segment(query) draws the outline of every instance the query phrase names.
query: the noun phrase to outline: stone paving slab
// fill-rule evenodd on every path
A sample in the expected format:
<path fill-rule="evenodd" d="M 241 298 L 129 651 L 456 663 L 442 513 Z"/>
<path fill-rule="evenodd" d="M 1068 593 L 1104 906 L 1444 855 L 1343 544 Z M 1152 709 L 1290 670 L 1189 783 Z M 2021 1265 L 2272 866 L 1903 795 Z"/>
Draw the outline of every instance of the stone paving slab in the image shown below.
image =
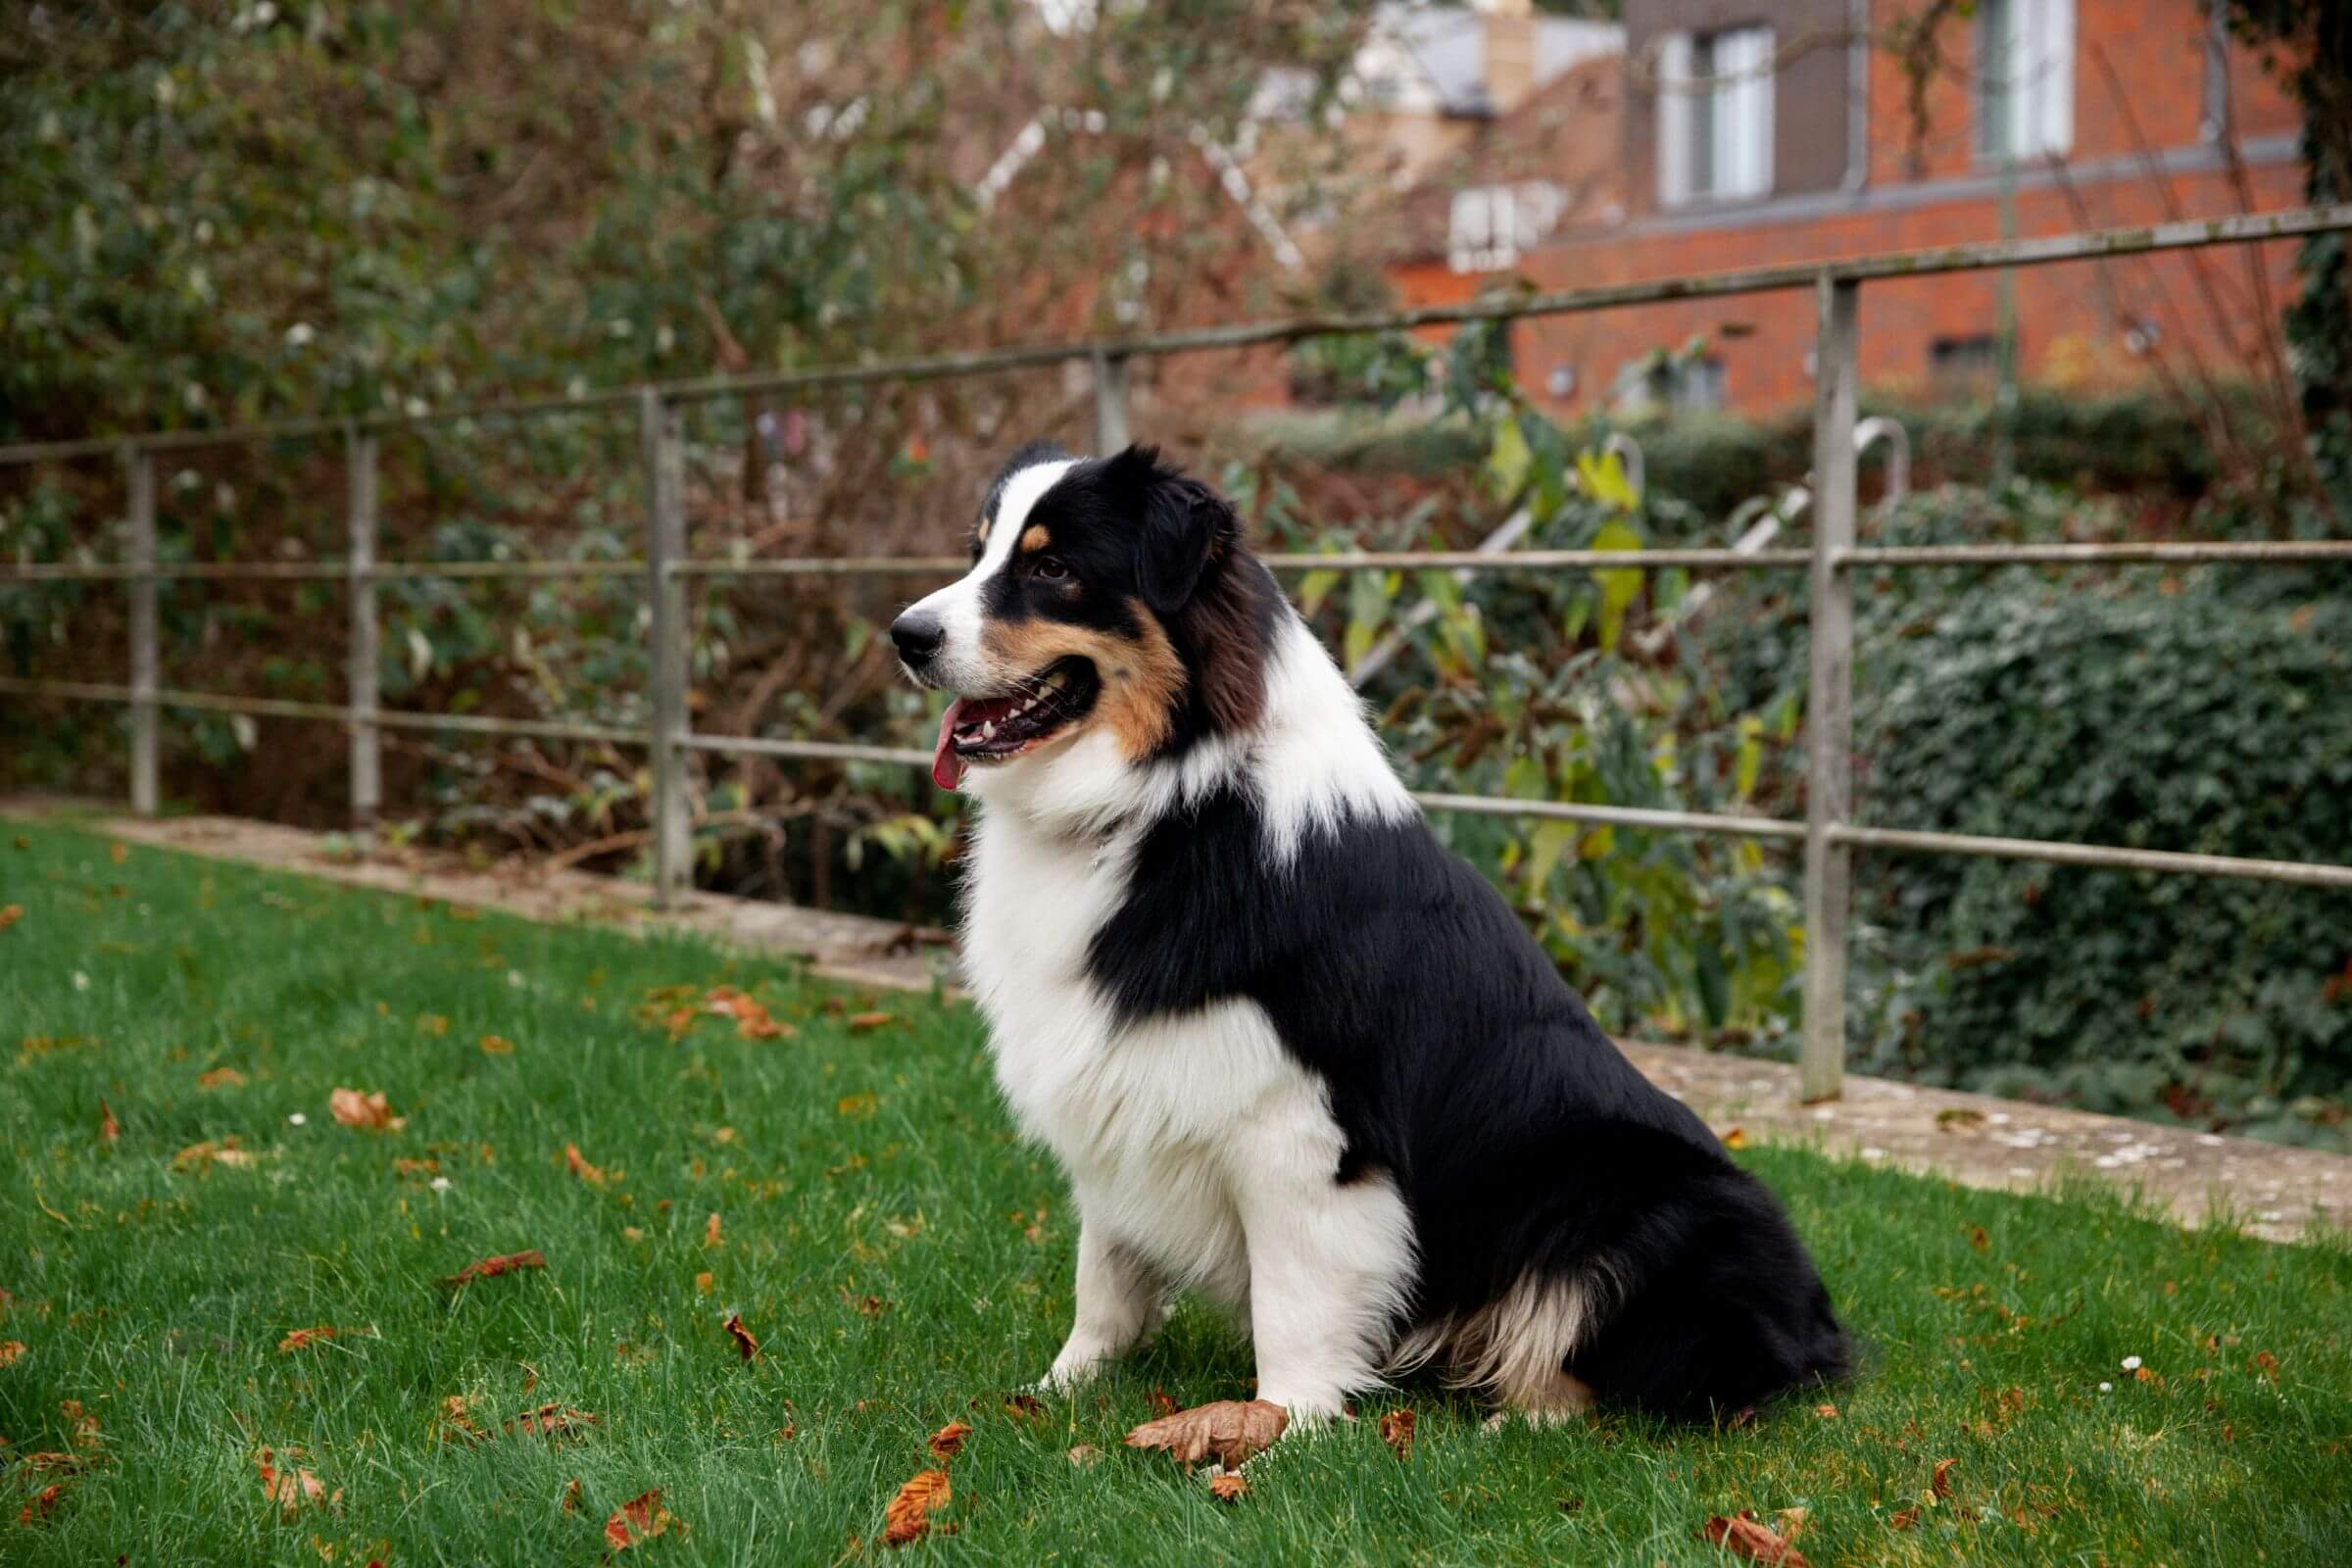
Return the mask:
<path fill-rule="evenodd" d="M 1674 1047 L 1626 1042 L 1626 1054 L 1651 1079 L 1689 1103 L 1721 1133 L 1738 1127 L 1746 1139 L 1807 1143 L 1834 1153 L 1934 1173 L 1973 1187 L 2034 1192 L 2065 1173 L 2083 1175 L 2137 1191 L 2188 1225 L 2226 1218 L 2268 1240 L 2292 1241 L 2314 1226 L 2352 1229 L 2352 1157 L 2151 1123 L 1849 1075 L 1838 1102 L 1801 1105 L 1792 1065 Z M 47 798 L 0 799 L 0 817 L 66 819 L 123 840 L 559 923 L 594 922 L 632 931 L 684 930 L 744 950 L 801 956 L 824 979 L 876 988 L 953 991 L 954 956 L 930 934 L 879 919 L 695 892 L 669 910 L 655 910 L 647 887 L 575 870 L 547 871 L 520 861 L 480 867 L 449 853 L 382 850 L 358 858 L 329 835 L 223 816 L 137 819 Z"/>

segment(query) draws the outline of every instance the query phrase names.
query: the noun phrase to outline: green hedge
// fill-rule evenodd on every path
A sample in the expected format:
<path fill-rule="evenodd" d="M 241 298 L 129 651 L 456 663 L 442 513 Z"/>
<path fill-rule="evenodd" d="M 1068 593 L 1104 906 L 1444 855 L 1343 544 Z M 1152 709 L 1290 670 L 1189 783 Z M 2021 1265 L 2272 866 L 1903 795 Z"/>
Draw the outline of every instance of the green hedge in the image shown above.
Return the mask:
<path fill-rule="evenodd" d="M 2352 596 L 2316 579 L 2255 584 L 2184 581 L 2098 589 L 2021 572 L 1955 590 L 1941 610 L 1869 648 L 1855 714 L 1860 819 L 1883 825 L 2352 864 Z M 1866 1064 L 2006 1094 L 2050 1095 L 2101 1109 L 2166 1108 L 2187 1119 L 2318 1144 L 2343 1142 L 2342 1098 L 2352 1080 L 2352 895 L 2270 883 L 2143 875 L 1957 858 L 1866 855 L 1857 869 L 1857 916 L 1868 925 L 1859 1021 Z"/>

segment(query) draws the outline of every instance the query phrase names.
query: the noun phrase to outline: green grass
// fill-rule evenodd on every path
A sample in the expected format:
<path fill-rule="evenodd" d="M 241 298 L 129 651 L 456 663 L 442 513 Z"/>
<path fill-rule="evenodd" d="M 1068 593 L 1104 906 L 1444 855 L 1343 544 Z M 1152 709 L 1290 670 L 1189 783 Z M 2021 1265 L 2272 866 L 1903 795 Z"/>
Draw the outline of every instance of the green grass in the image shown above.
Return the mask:
<path fill-rule="evenodd" d="M 132 848 L 61 827 L 0 824 L 0 902 L 25 911 L 0 938 L 0 1339 L 26 1347 L 0 1375 L 0 1559 L 12 1564 L 332 1562 L 595 1562 L 607 1513 L 652 1487 L 692 1531 L 640 1548 L 649 1561 L 825 1564 L 879 1559 L 882 1507 L 947 1421 L 972 1422 L 942 1535 L 906 1554 L 976 1562 L 1704 1563 L 1718 1558 L 1694 1534 L 1709 1515 L 1808 1506 L 1813 1562 L 2340 1563 L 2352 1535 L 2352 1252 L 2169 1229 L 2101 1195 L 1993 1196 L 1779 1148 L 1741 1155 L 1783 1194 L 1870 1352 L 1857 1382 L 1734 1431 L 1671 1430 L 1617 1415 L 1570 1431 L 1481 1433 L 1479 1410 L 1425 1388 L 1361 1400 L 1365 1417 L 1407 1402 L 1420 1412 L 1418 1446 L 1400 1464 L 1367 1419 L 1282 1448 L 1233 1505 L 1118 1441 L 1161 1389 L 1184 1404 L 1240 1393 L 1249 1348 L 1218 1317 L 1188 1306 L 1160 1342 L 1098 1387 L 1018 1420 L 1002 1396 L 1043 1371 L 1066 1324 L 1074 1226 L 1051 1164 L 1015 1141 L 992 1093 L 976 1018 L 921 998 L 839 996 L 792 969 L 685 943 L 532 925 Z M 679 1041 L 637 1013 L 657 987 L 753 988 L 798 1035 L 757 1042 L 707 1016 Z M 456 1396 L 488 1427 L 551 1399 L 600 1416 L 578 1440 L 451 1441 L 442 1417 Z M 17 1522 L 37 1486 L 19 1456 L 74 1447 L 66 1400 L 98 1422 L 86 1464 L 44 1521 Z M 341 1501 L 286 1521 L 265 1496 L 254 1455 L 292 1447 Z M 337 1086 L 385 1092 L 406 1128 L 381 1135 L 336 1125 L 327 1099 Z M 450 1291 L 434 1283 L 479 1256 L 538 1248 L 549 1266 Z M 234 1135 L 255 1163 L 174 1171 L 179 1150 Z M 720 1325 L 738 1310 L 765 1351 L 744 1364 Z M 282 1335 L 320 1324 L 345 1337 L 285 1354 Z M 608 1173 L 598 1187 L 565 1170 L 566 1143 Z M 434 1158 L 446 1190 L 394 1163 Z M 894 1017 L 860 1032 L 848 1019 L 871 1006 Z"/>

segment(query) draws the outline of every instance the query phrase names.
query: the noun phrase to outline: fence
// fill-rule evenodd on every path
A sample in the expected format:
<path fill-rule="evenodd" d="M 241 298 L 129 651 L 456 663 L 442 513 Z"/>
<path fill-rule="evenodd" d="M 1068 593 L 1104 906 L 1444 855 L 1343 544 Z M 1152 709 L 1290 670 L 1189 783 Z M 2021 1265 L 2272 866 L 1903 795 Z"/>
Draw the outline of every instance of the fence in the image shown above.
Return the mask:
<path fill-rule="evenodd" d="M 1098 451 L 1115 450 L 1129 440 L 1128 368 L 1134 359 L 1811 287 L 1818 312 L 1811 543 L 1804 549 L 1663 548 L 1641 553 L 1642 567 L 1806 571 L 1811 586 L 1804 821 L 1434 793 L 1418 797 L 1425 808 L 1802 842 L 1806 1008 L 1799 1088 L 1807 1101 L 1838 1094 L 1844 1056 L 1849 860 L 1856 849 L 1988 857 L 2158 873 L 2248 878 L 2352 891 L 2352 867 L 1863 826 L 1849 821 L 1852 572 L 1865 567 L 1977 567 L 2011 564 L 2352 563 L 2352 541 L 1862 548 L 1855 545 L 1859 292 L 1867 282 L 2272 240 L 2352 228 L 2352 203 L 2266 215 L 1956 247 L 1382 314 L 1297 318 L 762 376 L 709 378 L 494 405 L 0 447 L 0 464 L 15 465 L 119 454 L 126 471 L 128 562 L 117 564 L 0 564 L 0 581 L 122 581 L 129 595 L 129 685 L 0 677 L 0 691 L 128 705 L 132 809 L 146 815 L 158 808 L 158 711 L 164 707 L 341 722 L 349 727 L 352 819 L 366 829 L 380 808 L 379 731 L 390 728 L 641 745 L 651 754 L 656 902 L 669 903 L 687 883 L 691 824 L 683 765 L 689 752 L 929 765 L 929 753 L 883 746 L 699 734 L 690 730 L 684 580 L 698 576 L 957 574 L 962 557 L 695 560 L 686 553 L 682 406 L 744 394 L 889 381 L 930 380 L 1081 363 L 1091 368 Z M 651 595 L 652 720 L 645 730 L 388 710 L 378 706 L 376 584 L 396 577 L 493 577 L 641 574 Z M 376 433 L 389 428 L 608 409 L 635 403 L 647 502 L 643 563 L 387 563 L 376 560 Z M 339 563 L 157 563 L 155 455 L 187 448 L 341 433 L 347 446 L 348 555 Z M 346 584 L 351 624 L 346 702 L 336 705 L 174 690 L 159 685 L 157 584 L 164 579 L 339 580 Z M 1373 552 L 1266 558 L 1278 571 L 1623 569 L 1627 555 L 1589 549 L 1501 552 Z"/>

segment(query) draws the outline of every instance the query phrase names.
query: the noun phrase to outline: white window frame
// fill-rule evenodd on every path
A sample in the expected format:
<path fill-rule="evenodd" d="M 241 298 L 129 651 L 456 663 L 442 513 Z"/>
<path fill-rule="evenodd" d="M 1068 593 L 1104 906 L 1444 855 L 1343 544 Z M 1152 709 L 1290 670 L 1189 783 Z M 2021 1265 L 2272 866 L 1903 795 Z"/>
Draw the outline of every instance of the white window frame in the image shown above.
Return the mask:
<path fill-rule="evenodd" d="M 1701 35 L 1683 30 L 1660 36 L 1657 57 L 1657 173 L 1659 205 L 1665 208 L 1767 198 L 1773 190 L 1776 80 L 1776 36 L 1770 25 L 1748 24 Z M 1706 153 L 1702 178 L 1699 153 Z"/>
<path fill-rule="evenodd" d="M 1514 266 L 1521 252 L 1541 243 L 1557 221 L 1565 200 L 1559 187 L 1544 180 L 1472 187 L 1454 193 L 1450 207 L 1447 255 L 1450 270 L 1458 273 L 1497 270 Z"/>
<path fill-rule="evenodd" d="M 1996 163 L 2005 157 L 2020 160 L 2064 156 L 2071 150 L 2074 127 L 2074 78 L 2076 64 L 2076 0 L 1984 0 L 1978 14 L 1977 36 L 1978 63 L 1974 92 L 1977 118 L 1976 151 L 1981 161 Z"/>

